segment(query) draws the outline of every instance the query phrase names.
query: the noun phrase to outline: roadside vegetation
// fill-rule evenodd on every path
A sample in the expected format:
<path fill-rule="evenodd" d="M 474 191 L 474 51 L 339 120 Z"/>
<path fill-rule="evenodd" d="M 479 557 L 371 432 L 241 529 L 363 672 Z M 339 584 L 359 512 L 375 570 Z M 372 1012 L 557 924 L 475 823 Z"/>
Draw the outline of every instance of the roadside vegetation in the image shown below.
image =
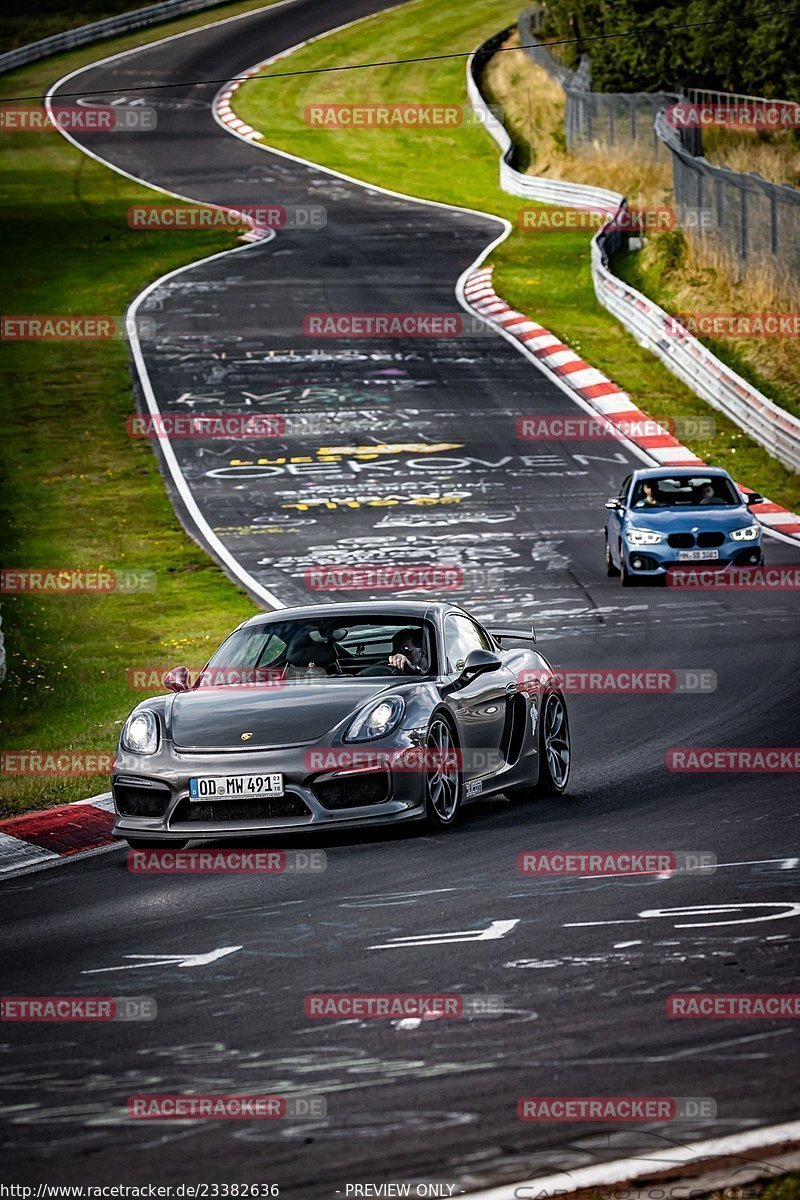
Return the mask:
<path fill-rule="evenodd" d="M 4 567 L 140 569 L 156 572 L 157 590 L 126 595 L 2 595 L 0 608 L 9 672 L 0 687 L 0 748 L 5 751 L 70 750 L 113 754 L 121 721 L 144 694 L 128 688 L 129 668 L 201 663 L 228 630 L 256 609 L 183 531 L 173 510 L 150 443 L 127 437 L 124 420 L 133 410 L 127 343 L 121 339 L 89 342 L 3 342 L 0 351 L 0 409 L 3 481 L 0 515 Z M 126 224 L 127 207 L 154 199 L 154 194 L 88 158 L 54 131 L 1 134 L 4 314 L 123 315 L 130 301 L 146 284 L 171 269 L 236 244 L 235 233 L 135 231 Z M 24 777 L 0 773 L 0 817 L 88 796 L 108 788 L 108 776 Z M 98 58 L 98 48 L 89 47 L 2 77 L 4 95 L 37 95 L 68 70 Z M 103 54 L 153 39 L 152 31 L 104 43 Z M 158 36 L 206 22 L 207 13 L 160 28 Z M 253 3 L 228 7 L 229 14 L 259 6 Z"/>
<path fill-rule="evenodd" d="M 675 203 L 670 162 L 654 161 L 626 150 L 597 145 L 588 155 L 568 154 L 563 136 L 565 100 L 562 88 L 520 49 L 516 31 L 504 44 L 508 49 L 490 59 L 484 74 L 485 84 L 494 102 L 503 108 L 515 148 L 517 168 L 530 174 L 608 187 L 626 196 L 632 207 L 670 207 Z M 748 270 L 745 282 L 738 278 L 738 268 L 714 248 L 713 241 L 699 242 L 677 230 L 666 230 L 647 237 L 643 250 L 618 254 L 612 266 L 621 277 L 671 313 L 797 312 L 800 307 L 800 281 L 788 274 L 777 276 L 755 262 Z M 800 416 L 800 339 L 758 337 L 714 340 L 704 336 L 701 340 L 725 362 L 780 406 Z M 736 146 L 735 169 L 744 169 L 745 149 L 741 139 L 735 139 L 728 148 Z M 745 134 L 753 151 L 763 142 Z M 725 139 L 715 138 L 717 149 L 726 145 Z"/>
<path fill-rule="evenodd" d="M 117 15 L 121 13 L 149 6 L 158 0 L 74 0 L 66 5 L 57 0 L 30 0 L 25 6 L 14 11 L 10 8 L 0 15 L 0 53 L 7 51 L 28 43 L 40 40 L 61 32 Z"/>
<path fill-rule="evenodd" d="M 687 0 L 679 9 L 667 0 L 616 0 L 612 5 L 602 0 L 546 0 L 544 36 L 565 40 L 561 53 L 569 66 L 576 66 L 583 52 L 591 55 L 593 86 L 602 92 L 677 90 L 680 85 L 791 100 L 800 90 L 800 28 L 794 8 L 764 4 L 762 0 L 740 0 L 735 9 L 725 0 Z M 630 36 L 618 37 L 621 31 L 630 31 Z"/>
<path fill-rule="evenodd" d="M 307 105 L 393 103 L 421 99 L 429 103 L 461 103 L 469 114 L 463 57 L 434 61 L 248 81 L 235 94 L 237 114 L 264 132 L 266 142 L 353 176 L 413 195 L 492 212 L 507 218 L 514 228 L 510 237 L 491 254 L 496 290 L 512 305 L 536 318 L 622 387 L 644 412 L 661 419 L 713 414 L 717 436 L 689 443 L 704 459 L 729 469 L 736 477 L 791 508 L 800 502 L 799 480 L 725 418 L 704 404 L 653 356 L 642 349 L 596 301 L 590 275 L 589 230 L 523 230 L 518 221 L 525 203 L 499 190 L 497 147 L 481 128 L 467 119 L 461 127 L 400 127 L 327 128 L 305 122 Z M 374 61 L 377 48 L 391 47 L 392 59 L 459 52 L 472 48 L 516 20 L 518 6 L 499 0 L 467 0 L 446 9 L 434 0 L 418 0 L 401 8 L 375 17 L 306 46 L 267 71 L 312 71 Z M 587 170 L 586 181 L 613 187 L 630 177 L 610 166 L 605 160 Z M 553 161 L 564 149 L 553 136 L 555 123 L 542 120 L 538 140 Z M 643 196 L 651 195 L 659 183 L 643 165 L 633 183 Z"/>

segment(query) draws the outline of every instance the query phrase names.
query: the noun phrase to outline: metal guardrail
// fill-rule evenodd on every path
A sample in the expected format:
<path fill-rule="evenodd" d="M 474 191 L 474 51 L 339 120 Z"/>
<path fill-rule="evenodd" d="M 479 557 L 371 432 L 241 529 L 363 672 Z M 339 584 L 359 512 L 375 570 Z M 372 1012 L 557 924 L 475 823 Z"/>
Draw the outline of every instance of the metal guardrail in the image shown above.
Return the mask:
<path fill-rule="evenodd" d="M 500 183 L 502 190 L 514 195 L 540 202 L 571 207 L 610 210 L 616 211 L 623 199 L 619 193 L 606 189 L 538 176 L 531 176 L 520 173 L 513 166 L 514 147 L 506 128 L 497 118 L 481 93 L 477 80 L 485 64 L 511 31 L 505 30 L 486 41 L 467 62 L 467 87 L 471 103 L 482 124 L 501 148 Z"/>
<path fill-rule="evenodd" d="M 0 74 L 53 55 L 87 44 L 168 20 L 174 17 L 199 11 L 219 5 L 224 0 L 164 0 L 160 3 L 80 26 L 16 48 L 0 55 Z"/>
<path fill-rule="evenodd" d="M 788 185 L 770 182 L 756 173 L 743 173 L 710 163 L 687 148 L 680 132 L 669 123 L 664 112 L 658 112 L 654 125 L 655 133 L 672 154 L 675 201 L 677 207 L 693 207 L 710 210 L 710 223 L 706 230 L 698 230 L 696 236 L 707 238 L 714 237 L 740 266 L 756 263 L 767 264 L 791 274 L 800 270 L 800 191 Z"/>
<path fill-rule="evenodd" d="M 648 155 L 653 160 L 668 159 L 667 151 L 654 133 L 653 122 L 658 110 L 681 99 L 676 93 L 666 92 L 608 93 L 591 90 L 591 58 L 583 54 L 576 71 L 565 67 L 551 52 L 547 45 L 538 39 L 544 11 L 535 6 L 520 12 L 518 26 L 521 47 L 533 63 L 546 71 L 564 90 L 566 98 L 564 129 L 568 151 L 575 154 L 592 153 L 609 146 Z"/>
<path fill-rule="evenodd" d="M 591 239 L 591 271 L 596 298 L 636 339 L 638 343 L 651 351 L 698 395 L 741 427 L 786 467 L 800 472 L 800 420 L 781 409 L 726 365 L 690 333 L 678 336 L 670 330 L 674 319 L 651 300 L 616 277 L 609 268 L 609 257 L 618 247 L 625 234 L 603 228 Z M 477 82 L 482 66 L 506 36 L 507 30 L 483 44 L 467 63 L 467 90 L 479 118 L 501 149 L 500 180 L 501 190 L 539 202 L 594 209 L 627 208 L 627 201 L 617 193 L 585 185 L 523 175 L 512 167 L 513 144 L 506 130 L 490 110 Z"/>

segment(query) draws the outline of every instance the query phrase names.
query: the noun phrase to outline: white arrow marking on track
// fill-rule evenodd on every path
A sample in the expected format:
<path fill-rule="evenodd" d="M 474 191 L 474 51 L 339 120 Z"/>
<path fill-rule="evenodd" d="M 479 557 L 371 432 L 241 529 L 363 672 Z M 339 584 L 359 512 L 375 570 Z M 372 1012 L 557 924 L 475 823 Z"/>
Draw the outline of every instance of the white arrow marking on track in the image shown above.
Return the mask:
<path fill-rule="evenodd" d="M 95 969 L 81 972 L 83 974 L 90 974 L 162 966 L 176 966 L 180 968 L 187 968 L 206 965 L 241 949 L 240 945 L 219 948 L 205 954 L 172 954 L 168 955 L 150 954 L 133 954 L 123 956 L 128 959 L 142 959 L 147 961 L 129 963 L 119 966 Z"/>
<path fill-rule="evenodd" d="M 464 942 L 473 942 L 489 940 L 496 940 L 502 938 L 519 923 L 519 919 L 492 921 L 488 927 L 482 930 L 462 931 L 447 933 L 429 934 L 395 938 L 386 943 L 367 947 L 371 949 L 392 948 L 423 946 L 431 946 Z"/>
<path fill-rule="evenodd" d="M 564 928 L 612 925 L 635 923 L 648 918 L 706 916 L 717 915 L 726 916 L 750 909 L 781 909 L 785 911 L 769 912 L 761 916 L 745 915 L 732 920 L 708 921 L 697 921 L 674 924 L 674 929 L 734 925 L 768 921 L 800 915 L 800 902 L 785 902 L 761 902 L 687 906 L 683 907 L 643 910 L 635 918 L 618 920 L 565 923 Z"/>

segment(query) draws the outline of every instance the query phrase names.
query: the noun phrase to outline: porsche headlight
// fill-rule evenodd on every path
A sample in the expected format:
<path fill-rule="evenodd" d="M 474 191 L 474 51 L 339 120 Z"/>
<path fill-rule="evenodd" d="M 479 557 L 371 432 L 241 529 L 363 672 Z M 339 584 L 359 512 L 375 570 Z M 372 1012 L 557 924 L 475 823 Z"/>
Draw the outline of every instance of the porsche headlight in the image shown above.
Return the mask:
<path fill-rule="evenodd" d="M 760 525 L 751 525 L 730 531 L 730 535 L 733 540 L 740 541 L 756 541 L 760 535 L 761 529 Z"/>
<path fill-rule="evenodd" d="M 664 541 L 664 535 L 648 530 L 636 528 L 632 528 L 627 531 L 627 539 L 631 545 L 636 546 L 654 545 Z"/>
<path fill-rule="evenodd" d="M 400 696 L 392 696 L 376 701 L 372 701 L 361 709 L 349 726 L 344 735 L 344 740 L 348 742 L 369 740 L 383 737 L 394 730 L 399 723 L 405 711 L 405 702 Z"/>
<path fill-rule="evenodd" d="M 130 716 L 124 726 L 121 737 L 121 744 L 124 750 L 139 754 L 154 754 L 158 747 L 159 737 L 158 724 L 154 713 L 149 710 L 143 710 Z"/>

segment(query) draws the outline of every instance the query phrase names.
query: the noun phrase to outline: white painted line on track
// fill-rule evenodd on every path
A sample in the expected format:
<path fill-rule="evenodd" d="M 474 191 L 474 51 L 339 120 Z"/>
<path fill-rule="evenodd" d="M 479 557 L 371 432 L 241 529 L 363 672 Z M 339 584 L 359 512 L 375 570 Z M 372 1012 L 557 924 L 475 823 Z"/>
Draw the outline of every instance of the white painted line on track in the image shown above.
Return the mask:
<path fill-rule="evenodd" d="M 470 1200 L 544 1200 L 557 1196 L 563 1197 L 580 1190 L 603 1187 L 630 1182 L 684 1165 L 697 1171 L 704 1160 L 733 1156 L 754 1150 L 765 1150 L 771 1146 L 779 1146 L 800 1139 L 800 1120 L 679 1146 L 672 1144 L 637 1156 L 534 1179 L 528 1179 L 494 1188 L 468 1193 Z"/>

